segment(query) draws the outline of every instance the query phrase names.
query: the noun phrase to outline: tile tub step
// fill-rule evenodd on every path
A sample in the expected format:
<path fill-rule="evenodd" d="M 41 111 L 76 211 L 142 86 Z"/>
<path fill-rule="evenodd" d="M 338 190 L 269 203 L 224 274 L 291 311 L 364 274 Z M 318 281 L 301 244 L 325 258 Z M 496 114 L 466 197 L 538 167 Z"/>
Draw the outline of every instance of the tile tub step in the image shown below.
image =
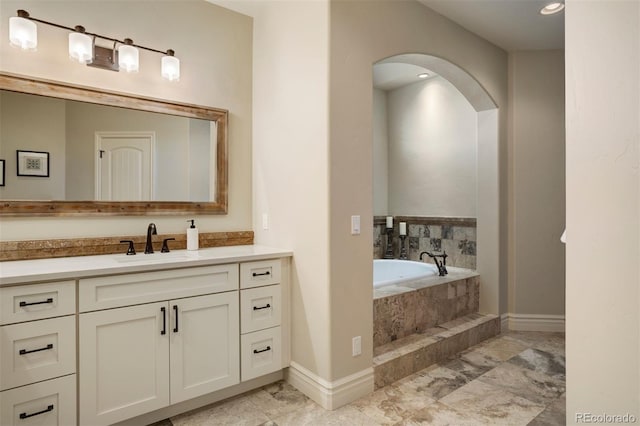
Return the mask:
<path fill-rule="evenodd" d="M 500 333 L 500 318 L 496 315 L 475 313 L 444 323 L 420 333 L 410 335 L 374 349 L 374 377 L 376 390 L 443 360 Z"/>

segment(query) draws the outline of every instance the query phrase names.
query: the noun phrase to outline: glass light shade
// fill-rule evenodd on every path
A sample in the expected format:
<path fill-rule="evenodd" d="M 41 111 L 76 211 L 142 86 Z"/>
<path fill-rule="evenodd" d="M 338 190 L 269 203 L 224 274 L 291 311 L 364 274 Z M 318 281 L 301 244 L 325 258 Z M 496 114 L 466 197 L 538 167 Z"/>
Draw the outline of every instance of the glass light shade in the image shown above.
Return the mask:
<path fill-rule="evenodd" d="M 37 46 L 37 27 L 35 22 L 29 20 L 21 17 L 11 17 L 9 20 L 9 32 L 10 44 L 13 46 L 19 47 L 25 50 L 35 50 Z"/>
<path fill-rule="evenodd" d="M 118 62 L 120 69 L 121 69 L 127 72 L 138 72 L 139 68 L 139 54 L 138 49 L 133 46 L 129 45 L 120 45 L 118 48 Z"/>
<path fill-rule="evenodd" d="M 178 81 L 180 77 L 180 63 L 179 59 L 174 56 L 167 55 L 162 57 L 161 62 L 161 73 L 162 77 L 170 81 Z"/>
<path fill-rule="evenodd" d="M 78 32 L 73 32 L 69 34 L 69 52 L 70 58 L 84 64 L 91 63 L 93 58 L 93 45 L 92 38 L 86 34 Z"/>

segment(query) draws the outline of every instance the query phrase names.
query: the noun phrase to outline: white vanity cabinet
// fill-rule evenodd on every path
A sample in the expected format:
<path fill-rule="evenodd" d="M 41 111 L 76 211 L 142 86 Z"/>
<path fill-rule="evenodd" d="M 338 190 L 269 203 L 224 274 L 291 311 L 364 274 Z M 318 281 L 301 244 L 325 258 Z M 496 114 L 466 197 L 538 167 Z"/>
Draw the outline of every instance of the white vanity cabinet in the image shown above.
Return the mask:
<path fill-rule="evenodd" d="M 76 425 L 76 349 L 75 285 L 73 281 L 59 282 L 0 288 L 0 424 L 4 426 L 17 425 Z"/>
<path fill-rule="evenodd" d="M 156 300 L 169 294 L 176 296 L 198 292 L 221 291 L 216 293 L 91 312 L 81 312 L 79 320 L 80 398 L 80 424 L 107 425 L 237 384 L 239 380 L 239 337 L 238 264 L 228 265 L 146 273 L 84 280 L 80 280 L 80 300 L 93 300 L 80 306 L 81 311 L 101 302 L 117 300 Z M 83 296 L 83 292 L 89 293 L 97 297 Z"/>
<path fill-rule="evenodd" d="M 241 361 L 242 381 L 246 381 L 277 370 L 281 369 L 283 361 L 282 328 L 282 306 L 281 263 L 280 259 L 242 263 L 240 277 L 241 322 Z"/>
<path fill-rule="evenodd" d="M 282 378 L 290 360 L 289 273 L 291 252 L 260 246 L 237 246 L 206 249 L 165 258 L 140 256 L 133 259 L 123 255 L 110 255 L 3 262 L 0 268 L 0 425 L 40 426 L 107 425 L 122 422 L 128 424 L 147 424 L 266 385 Z"/>

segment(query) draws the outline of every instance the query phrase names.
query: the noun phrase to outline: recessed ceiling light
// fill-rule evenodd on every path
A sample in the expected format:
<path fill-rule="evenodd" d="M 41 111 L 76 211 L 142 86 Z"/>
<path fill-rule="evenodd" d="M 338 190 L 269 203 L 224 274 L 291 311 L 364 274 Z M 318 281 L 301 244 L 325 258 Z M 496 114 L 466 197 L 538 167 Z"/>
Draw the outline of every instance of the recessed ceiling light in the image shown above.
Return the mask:
<path fill-rule="evenodd" d="M 555 14 L 561 12 L 564 8 L 565 7 L 564 3 L 558 2 L 554 2 L 548 4 L 540 10 L 540 14 L 545 15 L 550 15 Z"/>
<path fill-rule="evenodd" d="M 422 74 L 418 74 L 417 77 L 421 79 L 424 79 L 429 77 L 429 74 L 427 73 L 420 73 Z"/>

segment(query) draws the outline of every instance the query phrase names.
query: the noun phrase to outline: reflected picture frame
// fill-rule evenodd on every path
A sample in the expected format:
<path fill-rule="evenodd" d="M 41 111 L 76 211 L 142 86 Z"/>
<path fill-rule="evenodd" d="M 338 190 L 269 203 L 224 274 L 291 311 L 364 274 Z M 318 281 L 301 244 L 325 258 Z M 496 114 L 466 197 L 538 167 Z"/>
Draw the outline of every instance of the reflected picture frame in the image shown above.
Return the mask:
<path fill-rule="evenodd" d="M 32 151 L 22 150 L 17 150 L 17 176 L 44 177 L 49 177 L 49 152 Z"/>
<path fill-rule="evenodd" d="M 4 159 L 0 159 L 0 187 L 6 186 L 5 185 L 5 161 Z"/>

